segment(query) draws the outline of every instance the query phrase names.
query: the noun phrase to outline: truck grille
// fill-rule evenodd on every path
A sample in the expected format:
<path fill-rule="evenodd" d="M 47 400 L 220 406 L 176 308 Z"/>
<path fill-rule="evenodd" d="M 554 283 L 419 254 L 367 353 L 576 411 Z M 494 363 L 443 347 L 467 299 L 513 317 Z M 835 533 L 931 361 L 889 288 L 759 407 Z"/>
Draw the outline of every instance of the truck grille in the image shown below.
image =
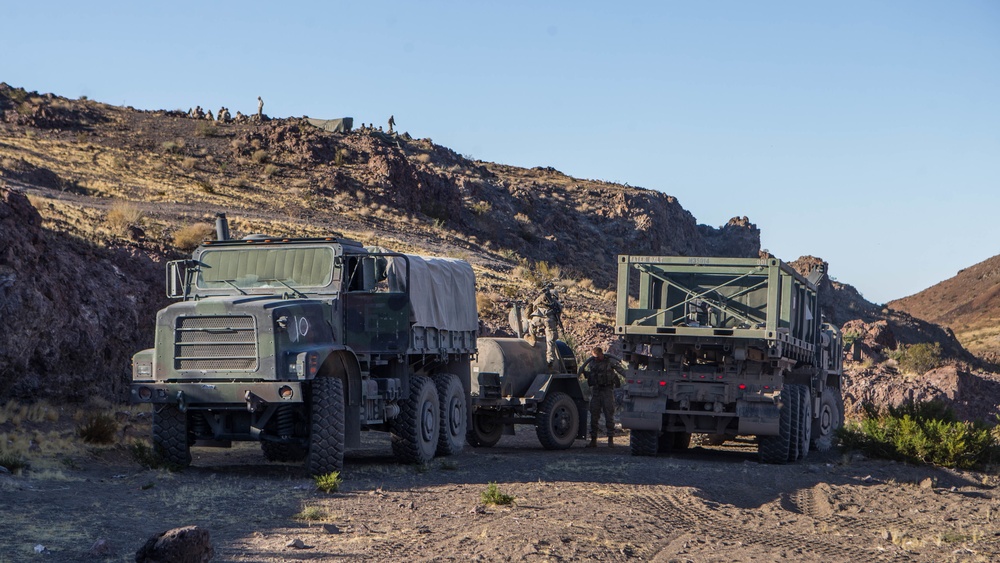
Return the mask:
<path fill-rule="evenodd" d="M 178 370 L 206 370 L 251 371 L 256 370 L 258 366 L 257 340 L 254 318 L 250 316 L 199 316 L 199 317 L 178 317 L 175 332 L 175 350 L 174 367 Z"/>

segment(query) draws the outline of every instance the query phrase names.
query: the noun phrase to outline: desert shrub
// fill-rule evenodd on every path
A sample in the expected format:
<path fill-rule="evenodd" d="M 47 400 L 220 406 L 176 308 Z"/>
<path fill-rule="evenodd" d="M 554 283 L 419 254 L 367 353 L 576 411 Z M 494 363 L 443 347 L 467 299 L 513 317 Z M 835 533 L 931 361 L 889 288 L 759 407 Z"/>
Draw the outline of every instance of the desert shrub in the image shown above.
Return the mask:
<path fill-rule="evenodd" d="M 194 135 L 202 137 L 216 137 L 221 135 L 221 131 L 216 126 L 215 122 L 206 120 L 204 121 L 200 121 L 196 124 Z"/>
<path fill-rule="evenodd" d="M 339 471 L 335 471 L 327 474 L 313 476 L 317 489 L 325 493 L 337 492 L 343 481 Z"/>
<path fill-rule="evenodd" d="M 141 224 L 144 217 L 144 213 L 137 205 L 130 203 L 116 203 L 106 212 L 105 220 L 108 227 L 113 233 L 120 235 L 125 234 L 128 227 Z"/>
<path fill-rule="evenodd" d="M 870 404 L 863 405 L 863 415 L 860 421 L 847 424 L 839 431 L 842 449 L 858 450 L 871 457 L 937 465 L 952 468 L 971 469 L 1000 461 L 1000 437 L 984 423 L 959 421 L 946 405 L 934 401 L 916 404 L 911 403 L 879 410 Z"/>
<path fill-rule="evenodd" d="M 184 148 L 185 144 L 182 139 L 178 139 L 173 141 L 167 141 L 161 144 L 161 148 L 166 152 L 171 153 L 175 153 L 179 152 Z"/>
<path fill-rule="evenodd" d="M 306 505 L 298 514 L 294 515 L 296 519 L 306 521 L 321 521 L 328 518 L 328 513 L 321 507 L 313 505 Z"/>
<path fill-rule="evenodd" d="M 923 374 L 941 365 L 941 354 L 942 352 L 940 343 L 920 343 L 907 346 L 902 346 L 890 353 L 890 357 L 898 363 L 899 367 L 903 372 L 908 373 Z"/>
<path fill-rule="evenodd" d="M 254 163 L 261 164 L 268 162 L 268 155 L 265 150 L 259 149 L 252 154 L 251 159 Z"/>
<path fill-rule="evenodd" d="M 583 278 L 577 283 L 577 287 L 582 288 L 580 289 L 591 291 L 594 287 L 594 283 L 592 279 L 587 278 Z"/>
<path fill-rule="evenodd" d="M 193 250 L 206 239 L 211 239 L 215 232 L 214 227 L 207 223 L 198 223 L 179 229 L 173 236 L 173 245 L 182 251 L 189 252 Z"/>
<path fill-rule="evenodd" d="M 495 303 L 492 296 L 481 292 L 477 292 L 476 298 L 477 310 L 481 315 L 494 309 Z"/>
<path fill-rule="evenodd" d="M 341 148 L 336 151 L 334 158 L 334 162 L 335 166 L 340 167 L 346 163 L 349 156 L 349 151 L 345 148 Z"/>
<path fill-rule="evenodd" d="M 132 459 L 141 466 L 148 469 L 157 469 L 167 467 L 161 456 L 154 451 L 146 442 L 137 440 L 131 443 L 128 447 L 128 451 Z"/>
<path fill-rule="evenodd" d="M 273 176 L 279 172 L 280 168 L 273 164 L 267 164 L 264 168 L 263 173 L 267 178 Z"/>
<path fill-rule="evenodd" d="M 185 170 L 190 171 L 195 169 L 197 164 L 197 158 L 193 157 L 186 157 L 182 159 L 180 166 Z"/>
<path fill-rule="evenodd" d="M 92 413 L 87 415 L 82 424 L 77 427 L 77 433 L 84 442 L 96 444 L 108 444 L 114 442 L 116 434 L 118 430 L 118 424 L 113 416 L 103 413 Z"/>
<path fill-rule="evenodd" d="M 28 466 L 27 462 L 20 456 L 9 452 L 0 452 L 0 467 L 4 467 L 13 474 L 17 474 Z"/>
<path fill-rule="evenodd" d="M 507 494 L 500 491 L 496 482 L 490 482 L 486 490 L 481 492 L 481 502 L 485 505 L 510 505 L 514 503 L 515 497 Z"/>
<path fill-rule="evenodd" d="M 856 331 L 852 330 L 847 332 L 843 334 L 842 339 L 845 350 L 846 349 L 850 348 L 856 340 L 860 338 L 860 333 Z"/>
<path fill-rule="evenodd" d="M 479 201 L 472 204 L 471 208 L 474 213 L 478 215 L 485 215 L 489 213 L 492 209 L 492 204 L 487 201 Z"/>
<path fill-rule="evenodd" d="M 540 277 L 548 279 L 558 279 L 561 275 L 561 268 L 558 266 L 553 264 L 551 265 L 544 261 L 537 262 L 535 267 Z"/>
<path fill-rule="evenodd" d="M 517 287 L 513 285 L 506 285 L 501 288 L 501 292 L 503 296 L 509 299 L 513 299 L 517 297 L 519 292 Z"/>
<path fill-rule="evenodd" d="M 207 194 L 215 194 L 215 186 L 210 182 L 206 180 L 200 179 L 196 179 L 194 182 L 197 187 L 203 192 Z"/>

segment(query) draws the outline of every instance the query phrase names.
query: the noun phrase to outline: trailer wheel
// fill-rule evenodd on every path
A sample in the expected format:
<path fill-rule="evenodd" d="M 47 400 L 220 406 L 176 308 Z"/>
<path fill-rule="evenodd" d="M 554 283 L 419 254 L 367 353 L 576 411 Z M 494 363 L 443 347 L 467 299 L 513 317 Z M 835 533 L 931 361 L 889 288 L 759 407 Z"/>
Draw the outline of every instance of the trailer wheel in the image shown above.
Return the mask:
<path fill-rule="evenodd" d="M 555 392 L 548 395 L 542 403 L 537 414 L 536 433 L 543 447 L 552 450 L 569 448 L 577 437 L 579 426 L 579 413 L 575 402 L 568 394 L 561 392 Z"/>
<path fill-rule="evenodd" d="M 188 425 L 187 414 L 181 411 L 177 406 L 167 404 L 158 410 L 154 409 L 152 419 L 152 433 L 154 450 L 170 467 L 183 468 L 191 465 L 190 443 L 188 433 Z"/>
<path fill-rule="evenodd" d="M 788 385 L 782 393 L 781 404 L 779 408 L 779 434 L 772 436 L 758 436 L 758 455 L 761 463 L 782 464 L 787 462 L 791 447 L 792 431 L 792 397 L 798 397 L 797 392 Z"/>
<path fill-rule="evenodd" d="M 310 437 L 307 466 L 311 475 L 321 475 L 342 470 L 345 447 L 345 418 L 343 381 L 335 377 L 318 377 L 312 380 L 311 390 Z"/>
<path fill-rule="evenodd" d="M 634 429 L 630 431 L 630 451 L 632 456 L 655 456 L 657 452 L 658 442 L 658 432 L 654 430 L 636 430 Z"/>
<path fill-rule="evenodd" d="M 826 387 L 822 394 L 817 419 L 811 428 L 812 448 L 822 452 L 829 450 L 833 445 L 836 431 L 842 426 L 844 417 L 844 403 L 838 388 Z"/>
<path fill-rule="evenodd" d="M 497 444 L 502 435 L 503 426 L 499 419 L 499 416 L 495 416 L 486 414 L 474 414 L 472 423 L 472 427 L 468 430 L 467 439 L 468 443 L 474 447 L 491 447 Z"/>
<path fill-rule="evenodd" d="M 437 390 L 431 379 L 425 376 L 411 376 L 410 396 L 400 403 L 400 414 L 393 420 L 391 442 L 393 452 L 397 459 L 405 463 L 424 464 L 433 459 L 438 445 L 440 428 L 440 404 Z"/>
<path fill-rule="evenodd" d="M 460 453 L 463 447 L 467 432 L 467 404 L 464 390 L 457 376 L 452 374 L 438 374 L 435 379 L 441 410 L 441 417 L 439 437 L 436 453 L 442 456 L 454 455 Z"/>

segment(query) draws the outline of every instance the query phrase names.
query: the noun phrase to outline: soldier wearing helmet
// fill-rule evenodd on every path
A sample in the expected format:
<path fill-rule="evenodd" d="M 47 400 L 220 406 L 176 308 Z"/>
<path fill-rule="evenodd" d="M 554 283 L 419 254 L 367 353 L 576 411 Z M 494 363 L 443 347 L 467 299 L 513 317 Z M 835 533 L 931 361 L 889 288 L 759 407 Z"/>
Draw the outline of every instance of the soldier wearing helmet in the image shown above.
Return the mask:
<path fill-rule="evenodd" d="M 559 330 L 562 325 L 561 321 L 562 305 L 558 297 L 554 284 L 550 281 L 543 286 L 542 291 L 533 302 L 534 310 L 533 314 L 544 329 L 546 341 L 546 360 L 550 371 L 556 370 L 559 360 L 556 349 L 556 341 L 559 337 Z"/>

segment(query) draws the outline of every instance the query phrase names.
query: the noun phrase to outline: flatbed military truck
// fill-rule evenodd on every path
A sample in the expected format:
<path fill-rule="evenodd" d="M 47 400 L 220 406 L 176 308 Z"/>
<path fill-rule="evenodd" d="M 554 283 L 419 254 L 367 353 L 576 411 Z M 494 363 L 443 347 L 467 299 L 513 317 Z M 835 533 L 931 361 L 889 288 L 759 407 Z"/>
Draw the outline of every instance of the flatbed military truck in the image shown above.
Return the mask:
<path fill-rule="evenodd" d="M 622 425 L 631 431 L 631 454 L 645 456 L 687 447 L 694 432 L 724 439 L 741 435 L 757 435 L 761 462 L 782 463 L 804 458 L 810 449 L 827 450 L 843 420 L 841 335 L 836 327 L 821 321 L 816 289 L 826 272 L 818 268 L 805 277 L 778 259 L 705 258 L 619 255 L 616 331 L 623 344 L 623 359 L 628 364 Z"/>
<path fill-rule="evenodd" d="M 470 361 L 476 350 L 477 321 L 474 273 L 467 261 L 419 257 L 370 248 L 344 238 L 275 238 L 257 235 L 231 241 L 224 217 L 219 217 L 216 241 L 205 241 L 189 259 L 167 264 L 167 294 L 180 300 L 158 312 L 154 348 L 134 354 L 131 402 L 152 404 L 153 447 L 168 462 L 180 467 L 191 463 L 191 445 L 228 446 L 233 441 L 259 441 L 268 460 L 306 461 L 310 473 L 321 474 L 342 469 L 345 448 L 359 447 L 361 430 L 390 431 L 393 452 L 400 461 L 418 463 L 460 451 L 465 442 L 470 414 Z"/>
<path fill-rule="evenodd" d="M 497 444 L 503 435 L 514 435 L 514 425 L 527 425 L 535 427 L 537 437 L 544 448 L 556 450 L 569 448 L 575 440 L 585 438 L 589 396 L 586 385 L 577 378 L 577 361 L 570 347 L 561 340 L 556 340 L 556 350 L 559 360 L 557 369 L 551 370 L 547 367 L 544 335 L 533 336 L 521 309 L 516 305 L 509 316 L 514 336 L 505 338 L 485 337 L 478 338 L 478 353 L 472 364 L 472 418 L 467 441 L 473 447 L 491 447 Z"/>

